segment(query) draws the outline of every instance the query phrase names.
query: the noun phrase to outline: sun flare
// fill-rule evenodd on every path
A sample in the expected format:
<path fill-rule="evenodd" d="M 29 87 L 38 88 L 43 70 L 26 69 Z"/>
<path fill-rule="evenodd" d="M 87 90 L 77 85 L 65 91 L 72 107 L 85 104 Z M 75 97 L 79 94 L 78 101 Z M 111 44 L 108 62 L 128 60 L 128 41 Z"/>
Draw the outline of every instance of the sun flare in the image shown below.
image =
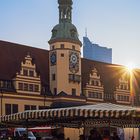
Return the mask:
<path fill-rule="evenodd" d="M 135 67 L 135 64 L 131 62 L 132 63 L 128 63 L 126 66 L 127 71 L 132 72 Z"/>

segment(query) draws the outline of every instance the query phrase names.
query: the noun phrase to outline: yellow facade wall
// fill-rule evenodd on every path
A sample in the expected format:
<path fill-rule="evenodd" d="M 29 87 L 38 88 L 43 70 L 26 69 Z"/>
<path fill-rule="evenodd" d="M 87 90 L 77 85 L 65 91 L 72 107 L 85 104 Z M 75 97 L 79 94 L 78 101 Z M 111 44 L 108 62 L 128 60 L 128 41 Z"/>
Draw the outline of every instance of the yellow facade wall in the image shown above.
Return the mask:
<path fill-rule="evenodd" d="M 56 52 L 57 62 L 56 60 L 56 65 L 51 66 L 51 63 L 50 66 L 50 88 L 53 94 L 54 90 L 54 88 L 57 88 L 57 93 L 61 93 L 59 92 L 63 91 L 68 94 L 71 95 L 72 91 L 72 88 L 76 89 L 76 94 L 79 95 L 80 95 L 81 91 L 81 83 L 73 82 L 69 82 L 69 74 L 72 74 L 69 69 L 69 55 L 70 51 L 73 51 L 78 53 L 79 57 L 79 71 L 75 74 L 80 75 L 81 75 L 81 61 L 80 46 L 76 44 L 65 42 L 60 42 L 56 43 L 50 45 L 55 47 L 54 48 L 54 49 L 49 52 Z M 54 81 L 52 81 L 52 74 L 56 74 L 56 80 Z M 64 44 L 64 48 L 62 49 L 60 48 L 61 44 Z M 72 49 L 73 44 L 75 46 L 75 50 Z M 61 54 L 64 54 L 64 57 L 61 57 Z"/>
<path fill-rule="evenodd" d="M 36 109 L 39 109 L 39 106 L 44 106 L 44 102 L 45 100 L 45 106 L 50 106 L 52 102 L 52 99 L 51 98 L 47 98 L 44 100 L 44 97 L 40 95 L 40 96 L 25 95 L 25 92 L 24 95 L 21 95 L 20 93 L 20 95 L 16 93 L 15 94 L 7 93 L 5 94 L 4 92 L 3 95 L 0 101 L 0 111 L 2 114 L 3 115 L 5 115 L 5 104 L 17 104 L 18 106 L 18 112 L 22 112 L 25 111 L 24 108 L 25 105 L 31 105 L 36 106 Z M 1 111 L 1 107 L 2 109 L 2 113 Z"/>

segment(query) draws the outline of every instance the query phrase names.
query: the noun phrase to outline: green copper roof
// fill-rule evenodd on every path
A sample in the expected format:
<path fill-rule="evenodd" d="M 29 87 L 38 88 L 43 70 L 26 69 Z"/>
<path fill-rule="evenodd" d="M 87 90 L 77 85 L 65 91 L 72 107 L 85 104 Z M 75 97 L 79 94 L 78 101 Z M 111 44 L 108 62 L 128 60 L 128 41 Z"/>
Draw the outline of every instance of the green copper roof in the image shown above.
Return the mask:
<path fill-rule="evenodd" d="M 78 33 L 76 28 L 72 23 L 72 4 L 73 4 L 72 0 L 58 0 L 59 8 L 59 24 L 56 25 L 52 30 L 52 35 L 50 40 L 49 43 L 52 42 L 57 41 L 55 40 L 59 41 L 59 39 L 62 40 L 72 41 L 76 42 L 81 45 L 81 43 L 78 37 Z"/>
<path fill-rule="evenodd" d="M 80 41 L 78 37 L 78 33 L 76 28 L 72 23 L 68 22 L 63 22 L 61 23 L 60 23 L 53 28 L 52 32 L 52 36 L 50 40 L 51 41 L 58 39 L 56 40 L 61 39 L 65 40 L 64 39 L 75 41 L 81 42 Z"/>

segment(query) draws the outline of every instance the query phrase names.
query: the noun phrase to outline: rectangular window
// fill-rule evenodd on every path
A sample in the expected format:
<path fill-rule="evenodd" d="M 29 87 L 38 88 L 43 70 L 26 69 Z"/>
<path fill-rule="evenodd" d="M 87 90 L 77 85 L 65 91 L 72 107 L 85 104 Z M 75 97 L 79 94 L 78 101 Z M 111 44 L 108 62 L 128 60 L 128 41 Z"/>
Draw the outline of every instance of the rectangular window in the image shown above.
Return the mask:
<path fill-rule="evenodd" d="M 18 88 L 19 90 L 23 90 L 23 83 L 18 83 Z"/>
<path fill-rule="evenodd" d="M 24 108 L 25 112 L 27 110 L 30 110 L 30 105 L 25 105 Z"/>
<path fill-rule="evenodd" d="M 72 44 L 72 49 L 75 50 L 75 46 L 73 45 Z"/>
<path fill-rule="evenodd" d="M 6 115 L 10 115 L 12 113 L 11 110 L 11 104 L 5 104 L 5 113 Z"/>
<path fill-rule="evenodd" d="M 61 53 L 61 57 L 64 57 L 64 53 Z"/>
<path fill-rule="evenodd" d="M 28 91 L 28 84 L 24 83 L 24 91 Z"/>
<path fill-rule="evenodd" d="M 129 102 L 129 96 L 126 96 L 127 100 L 126 98 L 126 101 Z"/>
<path fill-rule="evenodd" d="M 17 113 L 18 111 L 18 104 L 13 104 L 12 107 L 12 113 Z"/>
<path fill-rule="evenodd" d="M 34 88 L 35 92 L 39 92 L 39 85 L 36 85 L 34 86 L 35 90 Z"/>
<path fill-rule="evenodd" d="M 88 94 L 89 99 L 90 98 L 92 97 L 92 93 L 90 91 Z"/>
<path fill-rule="evenodd" d="M 64 49 L 64 44 L 61 44 L 60 47 L 62 49 Z"/>
<path fill-rule="evenodd" d="M 29 91 L 33 91 L 33 84 L 29 84 Z"/>
<path fill-rule="evenodd" d="M 23 69 L 23 74 L 24 76 L 28 76 L 28 70 L 27 69 Z"/>
<path fill-rule="evenodd" d="M 33 70 L 29 70 L 29 75 L 30 77 L 34 77 L 34 71 Z"/>
<path fill-rule="evenodd" d="M 11 82 L 7 82 L 7 88 L 12 88 L 12 86 Z"/>
<path fill-rule="evenodd" d="M 55 74 L 52 74 L 52 79 L 54 82 L 55 78 Z"/>
<path fill-rule="evenodd" d="M 36 106 L 32 105 L 31 106 L 31 110 L 36 110 Z"/>
<path fill-rule="evenodd" d="M 1 87 L 3 87 L 3 81 L 1 81 Z"/>
<path fill-rule="evenodd" d="M 72 95 L 75 96 L 76 96 L 76 89 L 72 88 Z"/>
<path fill-rule="evenodd" d="M 54 88 L 54 95 L 57 95 L 57 88 Z"/>

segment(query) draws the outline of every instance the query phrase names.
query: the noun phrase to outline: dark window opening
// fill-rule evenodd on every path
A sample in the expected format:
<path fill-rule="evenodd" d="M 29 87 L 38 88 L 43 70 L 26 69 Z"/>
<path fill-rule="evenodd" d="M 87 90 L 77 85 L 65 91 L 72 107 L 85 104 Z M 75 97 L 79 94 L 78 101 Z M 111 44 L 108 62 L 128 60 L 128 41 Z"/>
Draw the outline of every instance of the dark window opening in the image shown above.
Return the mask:
<path fill-rule="evenodd" d="M 5 104 L 5 113 L 6 115 L 10 115 L 11 113 L 11 104 Z"/>
<path fill-rule="evenodd" d="M 13 104 L 12 107 L 12 113 L 17 113 L 18 111 L 18 105 L 17 104 Z"/>
<path fill-rule="evenodd" d="M 76 96 L 76 89 L 72 88 L 72 95 L 75 96 Z"/>
<path fill-rule="evenodd" d="M 28 91 L 28 84 L 25 83 L 24 86 L 24 91 Z"/>
<path fill-rule="evenodd" d="M 75 46 L 73 44 L 72 49 L 75 50 Z"/>
<path fill-rule="evenodd" d="M 54 88 L 54 95 L 57 95 L 57 88 Z"/>
<path fill-rule="evenodd" d="M 30 106 L 29 105 L 25 105 L 24 108 L 25 112 L 27 110 L 30 110 Z"/>
<path fill-rule="evenodd" d="M 39 85 L 35 85 L 35 92 L 38 92 L 39 90 Z"/>
<path fill-rule="evenodd" d="M 64 53 L 61 53 L 61 57 L 64 57 Z"/>
<path fill-rule="evenodd" d="M 15 113 L 19 112 L 18 111 L 18 104 L 5 104 L 5 114 L 8 115 Z"/>
<path fill-rule="evenodd" d="M 18 85 L 19 87 L 18 88 L 19 90 L 23 90 L 23 83 L 19 83 Z"/>
<path fill-rule="evenodd" d="M 36 110 L 36 106 L 32 105 L 31 106 L 31 110 Z"/>
<path fill-rule="evenodd" d="M 61 44 L 60 47 L 62 49 L 64 49 L 64 44 Z"/>
<path fill-rule="evenodd" d="M 55 74 L 52 74 L 52 79 L 53 81 L 57 78 L 55 78 Z"/>
<path fill-rule="evenodd" d="M 23 74 L 24 76 L 28 76 L 28 70 L 24 69 L 23 70 Z"/>
<path fill-rule="evenodd" d="M 34 77 L 34 71 L 33 70 L 29 70 L 29 75 L 30 77 Z"/>
<path fill-rule="evenodd" d="M 29 84 L 29 91 L 33 91 L 33 84 Z"/>

